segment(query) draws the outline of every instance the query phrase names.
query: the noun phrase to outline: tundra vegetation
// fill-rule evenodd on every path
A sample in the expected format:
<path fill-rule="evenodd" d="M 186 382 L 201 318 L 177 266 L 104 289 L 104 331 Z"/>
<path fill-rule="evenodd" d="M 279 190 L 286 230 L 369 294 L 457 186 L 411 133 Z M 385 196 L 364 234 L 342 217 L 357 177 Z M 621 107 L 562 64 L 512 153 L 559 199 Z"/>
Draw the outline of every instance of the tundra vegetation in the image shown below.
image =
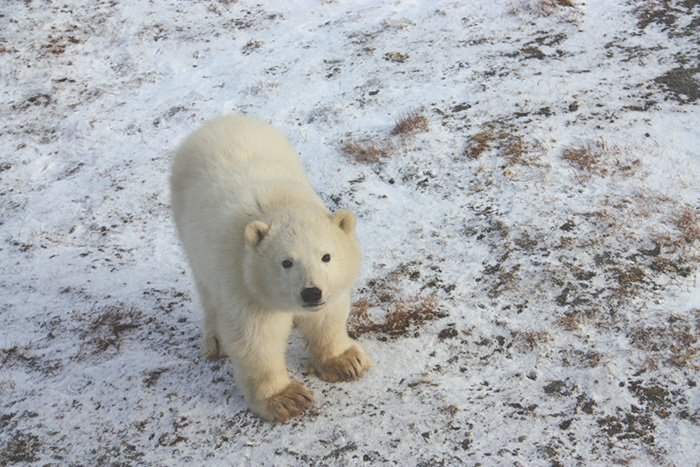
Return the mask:
<path fill-rule="evenodd" d="M 687 0 L 546 0 L 411 2 L 251 2 L 246 0 L 47 2 L 10 0 L 0 15 L 0 61 L 2 86 L 0 192 L 0 465 L 229 465 L 232 458 L 249 464 L 357 465 L 367 463 L 434 465 L 695 465 L 700 457 L 699 338 L 700 136 L 696 128 L 700 93 L 700 5 Z M 267 424 L 248 411 L 225 360 L 210 362 L 199 356 L 200 311 L 170 215 L 166 178 L 172 152 L 201 121 L 229 111 L 247 113 L 270 121 L 292 139 L 313 185 L 331 209 L 348 208 L 355 212 L 364 261 L 355 289 L 350 331 L 370 353 L 376 366 L 359 382 L 331 385 L 310 375 L 303 340 L 293 333 L 287 355 L 291 374 L 316 394 L 316 404 L 297 419 L 282 425 Z"/>

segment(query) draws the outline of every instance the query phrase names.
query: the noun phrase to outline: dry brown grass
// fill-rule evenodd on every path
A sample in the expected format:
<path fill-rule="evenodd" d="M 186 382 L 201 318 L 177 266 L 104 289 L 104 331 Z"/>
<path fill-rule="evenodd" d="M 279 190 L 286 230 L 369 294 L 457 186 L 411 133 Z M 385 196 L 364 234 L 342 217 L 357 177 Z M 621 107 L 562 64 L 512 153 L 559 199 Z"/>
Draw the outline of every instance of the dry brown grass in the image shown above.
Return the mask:
<path fill-rule="evenodd" d="M 602 363 L 604 363 L 602 354 L 594 350 L 583 350 L 570 348 L 559 350 L 559 355 L 562 360 L 562 365 L 566 367 L 590 368 L 594 368 L 598 366 Z"/>
<path fill-rule="evenodd" d="M 695 210 L 687 206 L 681 209 L 678 213 L 673 216 L 671 223 L 677 228 L 681 235 L 681 238 L 687 243 L 692 243 L 700 239 L 700 217 L 696 210 Z"/>
<path fill-rule="evenodd" d="M 399 150 L 408 148 L 412 140 L 416 134 L 429 131 L 429 120 L 422 109 L 418 110 L 410 110 L 401 116 L 395 121 L 395 125 L 391 131 L 389 137 L 383 139 L 377 138 L 353 139 L 344 143 L 340 148 L 343 155 L 349 159 L 364 164 L 373 164 L 380 163 L 388 159 Z"/>
<path fill-rule="evenodd" d="M 548 332 L 544 331 L 524 330 L 526 331 L 515 331 L 512 333 L 514 341 L 519 347 L 527 351 L 532 351 L 547 343 L 552 339 Z"/>
<path fill-rule="evenodd" d="M 484 129 L 469 138 L 463 153 L 464 157 L 471 160 L 479 159 L 482 155 L 488 151 L 494 151 L 497 155 L 506 159 L 506 163 L 502 168 L 507 169 L 517 165 L 543 167 L 539 160 L 542 154 L 540 145 L 535 142 L 528 142 L 523 136 L 504 129 L 498 129 L 490 125 Z"/>
<path fill-rule="evenodd" d="M 544 7 L 554 8 L 565 7 L 572 7 L 570 8 L 576 7 L 575 3 L 571 0 L 540 0 L 540 4 Z"/>
<path fill-rule="evenodd" d="M 36 357 L 29 355 L 33 347 L 33 342 L 28 342 L 30 343 L 19 345 L 21 344 L 15 344 L 9 347 L 0 350 L 0 362 L 2 366 L 11 366 L 16 363 L 30 362 L 31 363 L 35 361 Z"/>
<path fill-rule="evenodd" d="M 256 84 L 249 87 L 244 90 L 245 93 L 252 96 L 257 96 L 263 93 L 277 89 L 281 84 L 277 82 L 265 81 L 257 81 Z"/>
<path fill-rule="evenodd" d="M 661 365 L 665 365 L 683 368 L 700 369 L 698 332 L 699 328 L 700 310 L 692 310 L 689 316 L 669 315 L 663 323 L 640 328 L 629 335 L 630 341 L 635 347 L 645 352 L 647 365 L 653 368 L 657 368 Z"/>
<path fill-rule="evenodd" d="M 500 266 L 492 272 L 497 273 L 497 281 L 492 284 L 489 288 L 488 295 L 490 298 L 494 298 L 498 297 L 508 290 L 515 288 L 520 283 L 521 279 L 519 272 L 521 268 L 521 264 L 516 264 L 506 270 L 500 268 Z"/>
<path fill-rule="evenodd" d="M 611 212 L 618 218 L 617 225 L 625 224 L 626 230 L 634 229 L 636 232 L 625 232 L 626 235 L 638 233 L 642 225 L 652 225 L 643 230 L 647 233 L 648 240 L 666 253 L 675 252 L 681 253 L 683 262 L 697 263 L 699 259 L 696 245 L 700 237 L 700 214 L 696 208 L 663 194 L 646 191 L 626 200 L 627 202 L 619 212 Z M 659 256 L 659 251 L 655 256 Z"/>
<path fill-rule="evenodd" d="M 669 20 L 666 19 L 666 14 L 671 8 L 670 2 L 667 0 L 636 0 L 635 2 L 634 10 L 635 14 L 639 19 L 638 25 L 640 29 L 644 29 L 651 23 L 656 22 L 660 22 L 664 23 Z"/>
<path fill-rule="evenodd" d="M 593 324 L 599 327 L 610 328 L 610 321 L 598 308 L 588 308 L 581 310 L 576 310 L 557 317 L 556 325 L 567 331 L 577 331 L 581 329 L 581 327 L 589 324 Z"/>
<path fill-rule="evenodd" d="M 385 19 L 381 21 L 380 26 L 385 30 L 402 30 L 416 25 L 416 23 L 410 19 L 405 17 L 397 19 Z"/>
<path fill-rule="evenodd" d="M 467 158 L 473 160 L 478 159 L 491 145 L 498 136 L 493 129 L 485 129 L 469 138 L 468 142 L 463 154 Z M 499 132 L 498 135 L 503 134 L 503 132 Z"/>
<path fill-rule="evenodd" d="M 341 152 L 350 159 L 363 164 L 369 164 L 378 163 L 389 157 L 393 151 L 395 146 L 389 141 L 377 141 L 366 139 L 357 141 L 350 141 L 344 144 L 341 148 Z"/>
<path fill-rule="evenodd" d="M 63 363 L 58 359 L 54 359 L 52 355 L 44 356 L 39 348 L 38 350 L 34 342 L 29 342 L 25 344 L 14 344 L 6 348 L 0 349 L 0 366 L 7 368 L 18 366 L 25 367 L 43 374 L 55 374 L 63 368 Z"/>
<path fill-rule="evenodd" d="M 392 129 L 391 134 L 395 136 L 399 135 L 405 137 L 413 136 L 418 133 L 429 131 L 429 119 L 424 114 L 422 110 L 414 110 L 409 111 L 397 119 L 395 127 Z"/>
<path fill-rule="evenodd" d="M 577 178 L 581 181 L 590 179 L 593 175 L 604 176 L 608 174 L 607 162 L 611 156 L 611 150 L 604 141 L 600 140 L 593 142 L 587 142 L 577 146 L 569 146 L 563 149 L 561 157 L 568 162 L 578 171 Z"/>
<path fill-rule="evenodd" d="M 419 294 L 412 297 L 395 299 L 381 305 L 376 304 L 366 299 L 360 299 L 354 303 L 349 321 L 351 330 L 350 335 L 356 337 L 368 333 L 375 333 L 391 337 L 408 336 L 416 327 L 428 321 L 445 316 L 439 310 L 437 300 L 434 295 L 423 295 Z M 375 306 L 386 307 L 387 311 L 383 322 L 375 322 L 369 315 L 369 309 Z"/>
<path fill-rule="evenodd" d="M 613 277 L 617 283 L 615 289 L 616 295 L 620 297 L 627 297 L 636 295 L 639 288 L 645 280 L 646 274 L 642 268 L 636 266 L 626 265 L 628 266 L 615 267 L 611 270 Z"/>
<path fill-rule="evenodd" d="M 409 57 L 409 55 L 404 53 L 398 52 L 385 53 L 384 58 L 386 61 L 402 63 L 406 61 Z"/>
<path fill-rule="evenodd" d="M 591 141 L 587 141 L 574 145 L 565 147 L 562 151 L 561 158 L 569 163 L 576 171 L 576 179 L 582 183 L 588 181 L 595 176 L 599 177 L 614 176 L 624 176 L 628 177 L 634 175 L 641 164 L 641 160 L 631 152 L 610 144 L 601 139 Z"/>
<path fill-rule="evenodd" d="M 101 306 L 94 305 L 87 313 L 75 313 L 76 321 L 85 323 L 80 335 L 82 342 L 80 354 L 84 355 L 86 351 L 91 350 L 91 353 L 98 353 L 107 351 L 111 347 L 120 350 L 122 334 L 126 331 L 140 327 L 143 318 L 142 313 L 132 305 L 118 303 L 113 305 Z"/>
<path fill-rule="evenodd" d="M 640 189 L 634 195 L 622 196 L 617 193 L 601 195 L 598 210 L 584 213 L 586 220 L 599 227 L 607 234 L 615 236 L 618 240 L 629 243 L 633 238 L 636 242 L 656 245 L 657 248 L 663 247 L 665 253 L 683 251 L 684 259 L 695 262 L 699 259 L 694 244 L 700 237 L 700 216 L 697 209 L 667 195 L 648 189 Z M 582 173 L 576 176 L 577 180 L 582 181 L 590 174 Z"/>
<path fill-rule="evenodd" d="M 425 322 L 446 316 L 439 308 L 439 303 L 434 294 L 418 294 L 408 297 L 400 296 L 399 282 L 406 278 L 413 281 L 415 272 L 410 265 L 401 265 L 388 273 L 386 277 L 369 282 L 364 296 L 353 303 L 348 323 L 351 336 L 355 337 L 368 333 L 379 334 L 384 337 L 396 337 L 409 335 Z M 386 311 L 381 320 L 371 316 L 372 308 Z"/>
<path fill-rule="evenodd" d="M 524 140 L 522 136 L 518 135 L 514 135 L 509 138 L 508 143 L 503 150 L 503 154 L 508 160 L 505 166 L 506 168 L 511 167 L 517 164 L 531 165 L 535 160 L 526 158 L 532 149 Z"/>
<path fill-rule="evenodd" d="M 41 452 L 43 441 L 36 435 L 17 429 L 17 422 L 13 423 L 8 428 L 6 425 L 16 414 L 12 413 L 4 415 L 1 421 L 3 428 L 3 443 L 0 447 L 0 467 L 4 467 L 8 465 L 29 465 L 38 462 L 37 452 Z M 37 416 L 36 412 L 32 412 L 33 416 Z"/>
<path fill-rule="evenodd" d="M 520 0 L 512 5 L 508 12 L 511 14 L 517 14 L 522 11 L 536 15 L 536 16 L 545 17 L 564 11 L 570 11 L 576 9 L 576 4 L 571 0 Z"/>

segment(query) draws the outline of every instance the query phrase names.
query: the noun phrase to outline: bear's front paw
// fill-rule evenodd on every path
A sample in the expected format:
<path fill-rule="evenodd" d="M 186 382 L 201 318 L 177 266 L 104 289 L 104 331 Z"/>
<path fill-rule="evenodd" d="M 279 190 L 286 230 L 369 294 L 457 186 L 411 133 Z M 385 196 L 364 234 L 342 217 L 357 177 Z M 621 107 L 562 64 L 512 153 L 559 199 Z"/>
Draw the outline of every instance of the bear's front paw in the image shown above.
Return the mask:
<path fill-rule="evenodd" d="M 312 365 L 311 372 L 315 374 L 322 379 L 329 382 L 352 381 L 356 380 L 362 377 L 365 371 L 372 367 L 373 363 L 363 349 L 358 346 L 351 347 L 342 354 L 323 363 L 316 363 Z"/>
<path fill-rule="evenodd" d="M 314 400 L 313 393 L 297 383 L 291 383 L 283 392 L 269 398 L 264 402 L 265 418 L 274 422 L 283 422 L 292 417 L 299 415 L 304 409 L 313 404 Z"/>

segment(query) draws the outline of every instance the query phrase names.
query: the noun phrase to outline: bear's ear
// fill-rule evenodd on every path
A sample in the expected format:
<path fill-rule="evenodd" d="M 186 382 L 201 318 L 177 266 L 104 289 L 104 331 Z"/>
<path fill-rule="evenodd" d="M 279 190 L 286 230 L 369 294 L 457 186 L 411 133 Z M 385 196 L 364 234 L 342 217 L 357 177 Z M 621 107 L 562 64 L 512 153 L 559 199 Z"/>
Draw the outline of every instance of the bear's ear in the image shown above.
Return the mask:
<path fill-rule="evenodd" d="M 245 233 L 246 240 L 250 243 L 249 244 L 255 247 L 264 239 L 269 230 L 269 226 L 261 221 L 253 221 L 246 226 Z"/>
<path fill-rule="evenodd" d="M 341 209 L 330 215 L 331 221 L 347 233 L 351 233 L 354 229 L 356 225 L 356 219 L 354 215 L 350 210 L 345 209 Z"/>

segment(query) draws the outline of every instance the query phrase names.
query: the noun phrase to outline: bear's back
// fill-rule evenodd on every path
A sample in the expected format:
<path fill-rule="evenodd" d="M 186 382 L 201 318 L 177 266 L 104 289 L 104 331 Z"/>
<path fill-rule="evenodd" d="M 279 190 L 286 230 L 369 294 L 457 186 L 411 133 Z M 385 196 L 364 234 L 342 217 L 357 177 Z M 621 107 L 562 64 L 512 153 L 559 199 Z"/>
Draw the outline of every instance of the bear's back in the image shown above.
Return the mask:
<path fill-rule="evenodd" d="M 291 145 L 283 134 L 261 120 L 238 115 L 215 118 L 209 121 L 190 135 L 176 152 L 172 167 L 171 182 L 172 206 L 175 219 L 182 236 L 188 237 L 181 227 L 197 225 L 197 229 L 218 229 L 222 227 L 218 222 L 228 222 L 227 218 L 236 220 L 236 230 L 244 227 L 247 222 L 261 218 L 272 209 L 296 206 L 312 206 L 325 212 L 326 208 L 309 183 L 302 166 Z"/>
<path fill-rule="evenodd" d="M 232 189 L 242 185 L 265 184 L 281 179 L 296 180 L 302 184 L 307 181 L 301 165 L 286 137 L 269 125 L 260 120 L 239 115 L 233 115 L 213 119 L 197 130 L 185 141 L 177 152 L 174 160 L 172 180 L 174 184 L 192 185 L 196 178 L 207 184 L 218 185 L 218 190 L 227 187 Z"/>

